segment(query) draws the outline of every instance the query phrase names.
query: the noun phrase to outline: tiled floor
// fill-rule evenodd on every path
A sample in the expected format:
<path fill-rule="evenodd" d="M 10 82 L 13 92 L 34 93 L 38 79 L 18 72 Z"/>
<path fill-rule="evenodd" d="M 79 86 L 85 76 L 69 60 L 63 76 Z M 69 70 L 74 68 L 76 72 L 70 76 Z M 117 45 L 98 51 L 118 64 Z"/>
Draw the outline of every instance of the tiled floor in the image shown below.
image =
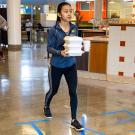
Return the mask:
<path fill-rule="evenodd" d="M 89 72 L 78 71 L 78 97 L 79 101 L 78 110 L 78 118 L 82 123 L 85 127 L 85 131 L 80 133 L 70 129 L 70 112 L 68 90 L 66 83 L 63 77 L 58 93 L 53 99 L 51 107 L 53 115 L 53 120 L 48 120 L 44 118 L 43 112 L 44 96 L 48 89 L 47 66 L 47 60 L 43 58 L 46 57 L 45 45 L 41 45 L 40 47 L 23 45 L 23 48 L 21 52 L 8 52 L 8 60 L 0 62 L 0 135 L 135 135 L 135 85 L 127 84 L 114 83 L 105 81 L 93 80 L 89 78 Z"/>

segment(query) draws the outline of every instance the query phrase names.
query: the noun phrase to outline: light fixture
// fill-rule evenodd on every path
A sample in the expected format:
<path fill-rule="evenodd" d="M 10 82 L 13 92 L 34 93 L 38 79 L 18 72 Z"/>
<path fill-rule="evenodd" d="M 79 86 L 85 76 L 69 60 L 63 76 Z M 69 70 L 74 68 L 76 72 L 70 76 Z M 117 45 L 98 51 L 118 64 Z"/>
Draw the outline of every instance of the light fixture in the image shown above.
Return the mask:
<path fill-rule="evenodd" d="M 112 0 L 108 2 L 111 4 L 114 4 L 116 2 Z"/>
<path fill-rule="evenodd" d="M 133 2 L 133 0 L 123 0 L 126 2 Z"/>
<path fill-rule="evenodd" d="M 33 8 L 35 11 L 36 7 L 36 6 L 34 6 Z"/>
<path fill-rule="evenodd" d="M 24 8 L 28 9 L 30 7 L 27 6 Z"/>

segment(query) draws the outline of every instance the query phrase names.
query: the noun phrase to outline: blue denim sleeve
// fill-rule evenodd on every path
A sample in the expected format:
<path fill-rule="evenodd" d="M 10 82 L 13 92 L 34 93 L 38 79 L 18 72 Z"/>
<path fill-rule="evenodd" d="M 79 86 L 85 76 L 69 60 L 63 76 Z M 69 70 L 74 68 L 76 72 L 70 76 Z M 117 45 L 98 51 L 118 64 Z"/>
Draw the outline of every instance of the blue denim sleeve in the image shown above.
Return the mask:
<path fill-rule="evenodd" d="M 47 51 L 52 54 L 55 55 L 61 55 L 60 52 L 60 50 L 57 50 L 56 47 L 57 43 L 56 34 L 56 30 L 52 28 L 53 29 L 50 29 L 48 33 L 47 46 Z"/>
<path fill-rule="evenodd" d="M 76 36 L 78 36 L 78 28 L 75 24 L 76 32 Z"/>

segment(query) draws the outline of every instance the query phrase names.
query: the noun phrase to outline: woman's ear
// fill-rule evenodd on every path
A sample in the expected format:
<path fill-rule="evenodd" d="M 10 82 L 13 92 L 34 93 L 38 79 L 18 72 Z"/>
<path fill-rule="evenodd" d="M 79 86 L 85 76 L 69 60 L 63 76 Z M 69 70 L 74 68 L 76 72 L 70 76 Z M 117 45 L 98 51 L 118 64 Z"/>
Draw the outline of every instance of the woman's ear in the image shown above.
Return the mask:
<path fill-rule="evenodd" d="M 58 17 L 61 17 L 60 13 L 57 13 Z"/>

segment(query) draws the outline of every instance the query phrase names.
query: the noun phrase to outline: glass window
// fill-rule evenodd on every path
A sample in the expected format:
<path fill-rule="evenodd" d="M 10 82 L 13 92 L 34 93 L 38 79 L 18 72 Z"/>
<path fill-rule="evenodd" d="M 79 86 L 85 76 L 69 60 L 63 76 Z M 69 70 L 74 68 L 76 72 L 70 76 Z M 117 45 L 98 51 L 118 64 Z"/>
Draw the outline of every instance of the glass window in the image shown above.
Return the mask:
<path fill-rule="evenodd" d="M 86 2 L 82 2 L 80 3 L 81 5 L 81 10 L 90 10 L 90 4 Z"/>
<path fill-rule="evenodd" d="M 128 1 L 124 0 L 110 0 L 108 3 L 108 18 L 132 18 L 133 8 L 133 1 L 130 1 L 126 0 Z"/>

